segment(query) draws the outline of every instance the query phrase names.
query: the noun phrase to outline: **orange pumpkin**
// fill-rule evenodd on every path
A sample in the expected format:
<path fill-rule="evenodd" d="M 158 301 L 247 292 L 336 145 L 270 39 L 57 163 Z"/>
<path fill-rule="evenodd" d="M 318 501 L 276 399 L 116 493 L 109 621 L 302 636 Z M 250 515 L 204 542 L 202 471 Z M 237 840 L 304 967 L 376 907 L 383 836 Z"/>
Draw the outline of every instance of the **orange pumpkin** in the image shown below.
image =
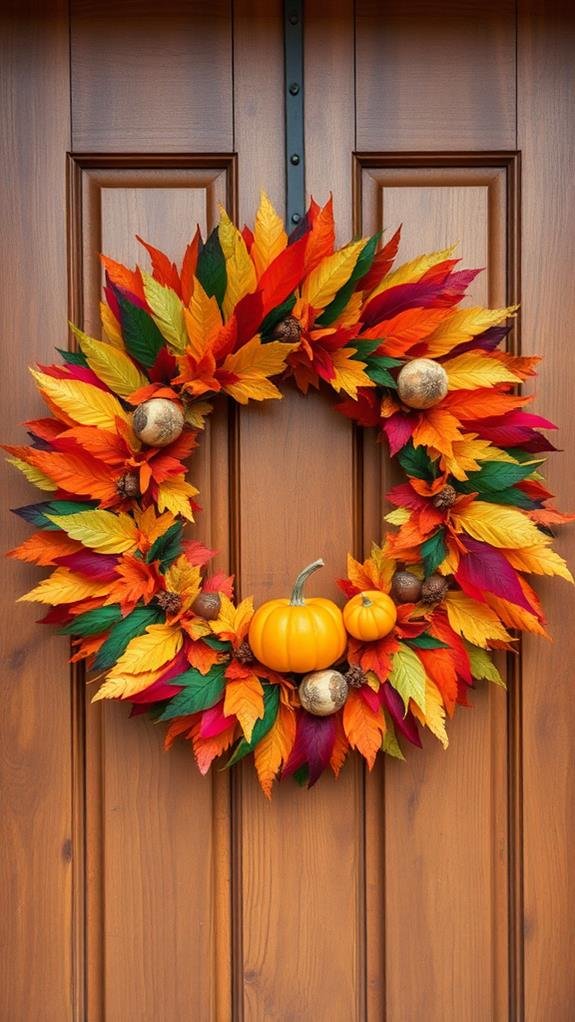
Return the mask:
<path fill-rule="evenodd" d="M 346 629 L 354 637 L 365 642 L 378 640 L 391 632 L 395 624 L 397 616 L 396 605 L 390 597 L 378 590 L 369 590 L 360 593 L 348 601 L 343 610 L 343 618 Z"/>
<path fill-rule="evenodd" d="M 249 643 L 256 658 L 264 665 L 279 672 L 305 673 L 327 668 L 341 658 L 346 648 L 347 638 L 341 611 L 333 601 L 319 597 L 304 599 L 303 587 L 310 574 L 325 564 L 321 559 L 308 566 L 297 576 L 290 599 L 282 598 L 268 601 L 256 610 L 251 622 L 249 632 Z"/>

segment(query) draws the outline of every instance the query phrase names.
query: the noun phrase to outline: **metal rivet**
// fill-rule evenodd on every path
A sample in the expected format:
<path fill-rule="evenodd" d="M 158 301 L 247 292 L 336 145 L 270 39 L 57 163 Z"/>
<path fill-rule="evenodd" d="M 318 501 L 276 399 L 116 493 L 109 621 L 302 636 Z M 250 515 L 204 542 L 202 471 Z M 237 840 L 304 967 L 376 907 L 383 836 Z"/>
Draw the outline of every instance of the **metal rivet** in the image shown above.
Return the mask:
<path fill-rule="evenodd" d="M 289 91 L 292 96 L 295 96 L 299 94 L 300 90 L 300 86 L 297 82 L 293 82 L 289 87 Z"/>
<path fill-rule="evenodd" d="M 291 219 L 292 223 L 296 224 L 300 222 L 301 218 L 300 214 L 296 213 L 292 214 Z"/>
<path fill-rule="evenodd" d="M 289 23 L 292 25 L 297 25 L 299 20 L 298 15 L 296 12 L 292 12 L 289 16 Z"/>
<path fill-rule="evenodd" d="M 297 166 L 300 162 L 300 156 L 297 154 L 293 154 L 290 158 L 290 160 L 291 164 Z"/>

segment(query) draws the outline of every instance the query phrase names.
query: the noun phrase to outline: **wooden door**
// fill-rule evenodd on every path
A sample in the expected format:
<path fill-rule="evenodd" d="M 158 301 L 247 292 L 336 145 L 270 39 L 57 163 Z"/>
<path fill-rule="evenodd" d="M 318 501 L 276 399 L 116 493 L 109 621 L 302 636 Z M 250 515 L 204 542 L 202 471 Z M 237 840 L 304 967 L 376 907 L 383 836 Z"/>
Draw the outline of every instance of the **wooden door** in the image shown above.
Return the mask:
<path fill-rule="evenodd" d="M 187 746 L 165 755 L 158 727 L 129 719 L 123 705 L 90 705 L 81 676 L 69 669 L 64 639 L 34 625 L 35 609 L 12 601 L 34 583 L 35 571 L 8 561 L 2 591 L 2 877 L 0 1018 L 9 1022 L 158 1022 L 260 1020 L 433 1022 L 568 1021 L 575 1011 L 572 846 L 575 830 L 572 754 L 573 597 L 561 584 L 539 584 L 556 644 L 528 639 L 509 673 L 509 694 L 482 686 L 453 723 L 448 754 L 433 743 L 368 775 L 353 757 L 338 783 L 326 777 L 309 793 L 284 783 L 268 805 L 248 768 L 199 778 Z M 222 201 L 241 221 L 252 220 L 261 186 L 281 209 L 284 201 L 282 8 L 278 0 L 163 1 L 142 0 L 15 0 L 2 6 L 2 304 L 2 436 L 21 443 L 19 422 L 40 410 L 25 366 L 66 343 L 67 313 L 96 330 L 100 250 L 133 262 L 139 234 L 178 256 L 197 222 L 210 227 Z M 305 18 L 306 188 L 320 200 L 333 189 L 340 239 L 404 222 L 403 258 L 459 240 L 464 265 L 486 265 L 474 297 L 492 303 L 524 301 L 514 345 L 547 356 L 538 389 L 538 409 L 559 424 L 562 448 L 575 450 L 572 404 L 575 364 L 569 349 L 574 313 L 573 69 L 575 17 L 556 0 L 393 2 L 307 0 Z M 379 536 L 389 469 L 380 449 L 357 436 L 320 395 L 304 401 L 294 392 L 265 408 L 217 414 L 192 468 L 206 507 L 196 530 L 238 574 L 241 590 L 261 599 L 284 590 L 297 567 L 323 554 L 335 578 L 346 556 Z M 551 461 L 548 475 L 563 507 L 575 508 L 571 452 Z M 2 493 L 7 507 L 29 502 L 28 486 L 5 470 Z M 21 522 L 2 515 L 2 545 L 12 547 L 26 534 Z M 574 563 L 573 527 L 558 546 Z"/>

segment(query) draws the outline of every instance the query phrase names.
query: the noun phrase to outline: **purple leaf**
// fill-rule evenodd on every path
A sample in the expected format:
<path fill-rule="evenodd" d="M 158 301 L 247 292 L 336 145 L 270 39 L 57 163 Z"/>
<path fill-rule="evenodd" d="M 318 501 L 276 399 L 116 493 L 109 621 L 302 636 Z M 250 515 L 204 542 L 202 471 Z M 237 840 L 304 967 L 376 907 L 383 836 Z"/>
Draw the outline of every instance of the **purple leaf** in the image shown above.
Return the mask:
<path fill-rule="evenodd" d="M 309 771 L 309 779 L 308 788 L 314 785 L 323 771 L 329 764 L 334 744 L 336 732 L 335 720 L 333 716 L 321 717 L 314 716 L 302 710 L 298 722 L 295 742 L 289 758 L 282 772 L 282 776 L 289 776 L 306 763 Z"/>
<path fill-rule="evenodd" d="M 112 555 L 98 554 L 87 550 L 83 550 L 56 558 L 57 563 L 83 575 L 105 581 L 113 581 L 116 577 L 115 570 L 119 559 Z"/>
<path fill-rule="evenodd" d="M 531 613 L 537 613 L 526 598 L 520 585 L 517 574 L 505 557 L 498 549 L 465 535 L 459 535 L 468 551 L 467 555 L 462 555 L 455 577 L 464 591 L 474 597 L 472 590 L 491 593 L 521 607 Z"/>
<path fill-rule="evenodd" d="M 404 736 L 409 741 L 413 744 L 421 748 L 422 743 L 417 724 L 413 715 L 409 711 L 404 717 L 404 705 L 401 696 L 389 683 L 385 682 L 381 686 L 379 693 L 382 703 L 388 711 L 396 727 Z"/>
<path fill-rule="evenodd" d="M 411 437 L 415 424 L 415 420 L 411 417 L 407 416 L 400 412 L 397 412 L 388 419 L 383 422 L 383 430 L 387 437 L 389 443 L 390 453 L 393 456 L 404 447 Z"/>

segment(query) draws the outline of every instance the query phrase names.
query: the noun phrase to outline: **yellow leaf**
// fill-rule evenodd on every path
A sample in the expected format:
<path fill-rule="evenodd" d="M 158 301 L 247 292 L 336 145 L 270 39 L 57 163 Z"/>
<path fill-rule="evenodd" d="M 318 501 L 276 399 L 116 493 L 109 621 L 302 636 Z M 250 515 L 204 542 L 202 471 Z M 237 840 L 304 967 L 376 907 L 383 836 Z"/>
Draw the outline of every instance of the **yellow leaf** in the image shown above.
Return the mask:
<path fill-rule="evenodd" d="M 199 593 L 201 585 L 201 573 L 199 567 L 191 564 L 185 555 L 181 555 L 165 572 L 166 589 L 172 592 L 176 593 L 185 598 L 191 603 Z"/>
<path fill-rule="evenodd" d="M 236 716 L 244 734 L 246 741 L 250 742 L 256 721 L 264 717 L 264 708 L 263 687 L 259 679 L 255 675 L 251 675 L 247 678 L 239 680 L 227 680 L 225 690 L 224 707 L 223 711 L 225 716 Z"/>
<path fill-rule="evenodd" d="M 484 388 L 492 387 L 500 383 L 521 383 L 521 378 L 495 359 L 485 353 L 470 351 L 442 364 L 448 376 L 448 390 Z"/>
<path fill-rule="evenodd" d="M 440 741 L 445 750 L 448 746 L 448 738 L 445 726 L 445 722 L 446 716 L 443 701 L 440 692 L 433 682 L 426 675 L 425 684 L 425 712 L 422 712 L 416 704 L 412 702 L 411 709 L 416 718 L 434 734 Z"/>
<path fill-rule="evenodd" d="M 259 400 L 282 397 L 281 391 L 267 378 L 279 374 L 284 370 L 287 357 L 298 345 L 286 344 L 278 341 L 262 344 L 259 337 L 254 337 L 236 352 L 227 355 L 222 368 L 238 377 L 237 381 L 224 385 L 223 390 L 241 404 L 246 404 L 250 399 Z"/>
<path fill-rule="evenodd" d="M 518 306 L 490 310 L 478 307 L 459 309 L 446 317 L 437 328 L 426 340 L 427 349 L 426 356 L 433 357 L 445 354 L 456 346 L 469 340 L 493 326 L 497 325 L 517 311 Z"/>
<path fill-rule="evenodd" d="M 122 512 L 116 513 L 105 510 L 95 509 L 68 515 L 54 516 L 46 515 L 49 519 L 72 538 L 82 543 L 86 547 L 107 554 L 121 553 L 134 550 L 137 546 L 138 530 L 135 521 L 127 514 Z"/>
<path fill-rule="evenodd" d="M 93 697 L 91 702 L 96 702 L 105 699 L 127 699 L 150 687 L 163 673 L 164 667 L 154 670 L 144 671 L 135 675 L 127 673 L 115 675 L 113 679 L 104 682 Z"/>
<path fill-rule="evenodd" d="M 520 510 L 477 500 L 460 511 L 452 510 L 452 520 L 457 530 L 462 530 L 477 540 L 485 542 L 495 547 L 516 549 L 541 545 L 542 534 L 533 522 Z"/>
<path fill-rule="evenodd" d="M 41 393 L 75 422 L 81 425 L 90 425 L 116 432 L 116 418 L 118 417 L 129 424 L 129 417 L 116 397 L 93 385 L 70 379 L 57 379 L 32 368 L 31 371 Z"/>
<path fill-rule="evenodd" d="M 203 401 L 199 400 L 184 404 L 184 417 L 186 423 L 198 429 L 205 429 L 206 418 L 211 414 L 213 407 L 209 401 Z"/>
<path fill-rule="evenodd" d="M 252 596 L 245 598 L 236 608 L 230 599 L 224 594 L 220 594 L 221 605 L 218 618 L 210 623 L 211 630 L 220 637 L 241 642 L 246 637 L 254 611 Z"/>
<path fill-rule="evenodd" d="M 373 387 L 374 383 L 365 373 L 366 364 L 359 360 L 355 360 L 352 356 L 356 354 L 357 349 L 351 348 L 341 348 L 333 352 L 331 356 L 335 375 L 330 382 L 332 387 L 338 392 L 344 390 L 353 400 L 357 400 L 357 391 L 359 387 Z"/>
<path fill-rule="evenodd" d="M 393 272 L 387 275 L 380 284 L 375 287 L 368 297 L 370 299 L 392 287 L 406 283 L 416 282 L 432 267 L 448 259 L 452 254 L 456 246 L 433 253 L 420 256 L 400 266 Z"/>
<path fill-rule="evenodd" d="M 471 673 L 474 678 L 488 680 L 506 689 L 506 684 L 491 657 L 486 651 L 466 642 L 465 645 L 469 660 Z"/>
<path fill-rule="evenodd" d="M 223 304 L 224 316 L 228 319 L 239 301 L 247 294 L 253 292 L 257 287 L 256 271 L 243 238 L 240 232 L 231 221 L 226 212 L 222 208 L 218 230 L 218 234 L 223 253 L 226 260 L 227 286 Z"/>
<path fill-rule="evenodd" d="M 519 570 L 535 574 L 561 577 L 570 582 L 574 581 L 573 577 L 567 566 L 565 561 L 559 554 L 544 543 L 539 545 L 518 549 L 505 549 L 505 555 L 512 566 Z"/>
<path fill-rule="evenodd" d="M 149 380 L 136 366 L 127 354 L 108 344 L 83 335 L 79 340 L 81 350 L 85 356 L 89 366 L 98 377 L 115 393 L 122 397 L 126 397 L 136 390 L 148 384 Z"/>
<path fill-rule="evenodd" d="M 367 241 L 362 239 L 347 246 L 324 258 L 306 279 L 302 289 L 302 300 L 308 304 L 316 310 L 324 309 L 328 306 L 342 286 L 349 280 L 359 256 Z"/>
<path fill-rule="evenodd" d="M 145 634 L 131 639 L 126 649 L 108 675 L 108 680 L 127 674 L 138 674 L 144 672 L 153 671 L 163 666 L 174 658 L 181 648 L 183 641 L 183 633 L 178 624 L 171 624 L 161 623 L 148 625 Z"/>
<path fill-rule="evenodd" d="M 186 348 L 187 336 L 184 319 L 184 306 L 177 294 L 171 289 L 159 283 L 152 277 L 146 273 L 142 272 L 142 276 L 146 301 L 152 313 L 152 317 L 162 335 L 176 353 L 182 354 Z"/>
<path fill-rule="evenodd" d="M 221 328 L 223 324 L 221 315 L 215 296 L 208 297 L 199 280 L 194 279 L 194 287 L 189 308 L 184 310 L 184 315 L 189 342 L 188 348 L 195 360 L 199 361 L 209 346 L 210 339 L 215 332 Z"/>
<path fill-rule="evenodd" d="M 267 798 L 271 798 L 271 789 L 276 776 L 281 766 L 287 762 L 295 742 L 296 722 L 293 708 L 280 700 L 278 715 L 271 728 L 257 744 L 254 749 L 254 762 L 258 776 L 259 782 Z"/>
<path fill-rule="evenodd" d="M 455 632 L 467 639 L 473 644 L 482 648 L 487 648 L 490 641 L 506 642 L 512 639 L 500 621 L 496 613 L 484 604 L 479 603 L 462 592 L 456 591 L 449 591 L 444 601 L 450 625 Z"/>
<path fill-rule="evenodd" d="M 409 520 L 411 516 L 410 512 L 407 508 L 399 507 L 390 512 L 383 517 L 385 521 L 395 526 L 400 526 L 404 524 Z"/>
<path fill-rule="evenodd" d="M 190 501 L 200 492 L 189 483 L 185 481 L 183 477 L 177 477 L 168 479 L 158 485 L 157 500 L 157 505 L 160 512 L 167 510 L 176 515 L 181 515 L 190 521 L 194 522 L 193 511 Z"/>
<path fill-rule="evenodd" d="M 351 326 L 357 323 L 361 316 L 361 310 L 363 303 L 363 293 L 360 291 L 353 293 L 345 307 L 335 320 L 332 321 L 331 326 L 335 328 Z"/>
<path fill-rule="evenodd" d="M 488 461 L 504 461 L 510 463 L 517 464 L 516 460 L 506 452 L 492 445 L 489 441 L 478 438 L 475 434 L 463 434 L 463 439 L 454 441 L 451 453 L 445 453 L 442 457 L 442 468 L 450 473 L 458 480 L 463 481 L 468 478 L 467 472 L 478 471 L 481 467 L 481 462 Z"/>
<path fill-rule="evenodd" d="M 16 457 L 6 459 L 7 463 L 12 465 L 22 472 L 28 481 L 42 490 L 47 491 L 54 491 L 58 489 L 58 485 L 40 470 L 34 466 Z"/>
<path fill-rule="evenodd" d="M 170 511 L 157 516 L 153 505 L 151 505 L 144 511 L 134 508 L 133 514 L 139 531 L 150 546 L 162 535 L 167 531 L 174 522 L 174 518 Z"/>
<path fill-rule="evenodd" d="M 19 602 L 37 602 L 45 604 L 54 605 L 73 603 L 96 596 L 108 595 L 109 583 L 100 583 L 96 581 L 74 573 L 62 567 L 57 569 L 49 577 L 41 582 L 30 592 L 19 598 Z"/>
<path fill-rule="evenodd" d="M 254 228 L 254 242 L 250 255 L 254 262 L 259 279 L 270 264 L 287 247 L 287 235 L 285 231 L 283 221 L 274 208 L 266 193 L 262 191 Z"/>
<path fill-rule="evenodd" d="M 103 331 L 110 344 L 121 350 L 125 350 L 125 347 L 119 323 L 109 306 L 104 302 L 100 302 L 100 315 Z"/>

